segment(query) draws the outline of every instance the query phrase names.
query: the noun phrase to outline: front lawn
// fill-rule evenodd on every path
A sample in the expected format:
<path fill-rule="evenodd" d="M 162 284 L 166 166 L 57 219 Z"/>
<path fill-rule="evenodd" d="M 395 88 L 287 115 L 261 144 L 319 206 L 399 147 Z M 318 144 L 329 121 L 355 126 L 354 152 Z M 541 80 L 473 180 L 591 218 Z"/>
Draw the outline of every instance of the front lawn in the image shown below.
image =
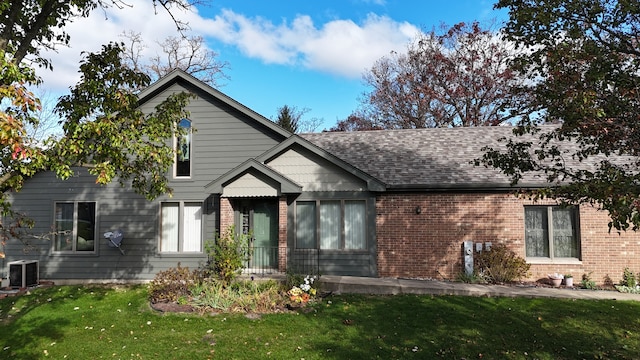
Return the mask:
<path fill-rule="evenodd" d="M 427 358 L 466 359 L 637 359 L 640 353 L 640 302 L 441 296 L 359 296 L 353 295 L 331 296 L 303 311 L 247 317 L 243 314 L 162 314 L 149 309 L 146 287 L 94 287 L 60 286 L 34 290 L 30 294 L 0 300 L 0 359 L 307 359 L 423 359 Z"/>

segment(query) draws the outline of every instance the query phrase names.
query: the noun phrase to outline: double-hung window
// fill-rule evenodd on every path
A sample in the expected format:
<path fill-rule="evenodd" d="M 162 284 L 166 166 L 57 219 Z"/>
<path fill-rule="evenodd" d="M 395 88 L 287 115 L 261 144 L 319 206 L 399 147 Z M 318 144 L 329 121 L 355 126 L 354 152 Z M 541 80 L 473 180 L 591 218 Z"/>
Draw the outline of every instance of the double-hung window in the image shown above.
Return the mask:
<path fill-rule="evenodd" d="M 178 202 L 165 202 L 161 204 L 161 227 L 160 252 L 167 253 L 196 252 L 202 252 L 202 203 Z"/>
<path fill-rule="evenodd" d="M 96 202 L 56 202 L 54 205 L 54 252 L 80 253 L 91 253 L 96 251 Z"/>
<path fill-rule="evenodd" d="M 296 206 L 296 247 L 300 249 L 329 249 L 362 250 L 367 248 L 366 223 L 366 200 L 318 200 L 316 201 L 297 201 Z"/>
<path fill-rule="evenodd" d="M 525 236 L 526 256 L 530 258 L 534 257 L 541 258 L 579 258 L 580 254 L 579 250 L 578 227 L 578 207 L 544 206 L 525 206 Z"/>

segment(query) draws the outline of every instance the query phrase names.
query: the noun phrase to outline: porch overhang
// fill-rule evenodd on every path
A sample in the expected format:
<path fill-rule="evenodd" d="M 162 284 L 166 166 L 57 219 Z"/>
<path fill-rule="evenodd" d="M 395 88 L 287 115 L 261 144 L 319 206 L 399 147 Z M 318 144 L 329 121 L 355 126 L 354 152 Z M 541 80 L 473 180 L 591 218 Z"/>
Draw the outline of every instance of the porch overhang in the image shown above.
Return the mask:
<path fill-rule="evenodd" d="M 224 197 L 277 197 L 282 195 L 299 194 L 302 192 L 302 187 L 294 181 L 283 175 L 266 165 L 254 159 L 250 159 L 205 186 L 205 190 L 212 194 L 218 194 Z"/>
<path fill-rule="evenodd" d="M 257 159 L 266 163 L 268 163 L 275 158 L 287 150 L 296 146 L 303 148 L 312 153 L 328 161 L 343 170 L 364 181 L 367 185 L 367 190 L 374 192 L 383 192 L 387 190 L 386 184 L 370 175 L 356 168 L 352 165 L 337 157 L 307 140 L 297 135 L 294 135 L 259 156 Z"/>

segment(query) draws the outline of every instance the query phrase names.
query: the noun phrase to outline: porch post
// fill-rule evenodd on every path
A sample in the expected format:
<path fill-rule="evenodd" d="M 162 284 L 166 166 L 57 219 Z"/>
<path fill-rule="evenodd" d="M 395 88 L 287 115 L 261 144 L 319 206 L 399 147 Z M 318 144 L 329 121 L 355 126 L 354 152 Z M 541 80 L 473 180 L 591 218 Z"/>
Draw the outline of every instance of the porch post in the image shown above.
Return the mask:
<path fill-rule="evenodd" d="M 287 264 L 287 201 L 286 197 L 280 197 L 278 201 L 278 272 L 285 272 Z"/>
<path fill-rule="evenodd" d="M 220 200 L 220 230 L 222 234 L 230 226 L 234 224 L 234 210 L 232 206 L 229 198 L 222 197 Z"/>

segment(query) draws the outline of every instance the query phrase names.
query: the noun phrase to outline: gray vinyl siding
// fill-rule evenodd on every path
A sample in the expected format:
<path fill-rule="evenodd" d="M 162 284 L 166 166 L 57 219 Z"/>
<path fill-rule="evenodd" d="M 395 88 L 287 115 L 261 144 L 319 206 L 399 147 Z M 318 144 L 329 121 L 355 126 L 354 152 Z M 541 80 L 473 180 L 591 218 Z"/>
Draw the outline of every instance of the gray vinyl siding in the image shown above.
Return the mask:
<path fill-rule="evenodd" d="M 319 270 L 320 274 L 333 275 L 352 276 L 373 277 L 377 276 L 377 272 L 375 258 L 368 253 L 332 254 L 321 250 L 319 254 Z"/>
<path fill-rule="evenodd" d="M 279 143 L 283 138 L 275 134 L 270 135 L 266 128 L 251 119 L 247 119 L 240 113 L 226 104 L 211 98 L 192 88 L 188 89 L 196 92 L 196 98 L 191 100 L 187 108 L 190 114 L 189 118 L 195 131 L 192 138 L 192 173 L 190 179 L 176 179 L 170 184 L 174 191 L 174 198 L 184 200 L 204 200 L 203 193 L 205 185 L 219 177 L 248 159 L 256 157 Z M 174 85 L 144 105 L 142 109 L 147 111 L 157 105 L 166 96 L 184 88 Z M 168 175 L 171 179 L 173 175 L 171 171 Z"/>
<path fill-rule="evenodd" d="M 190 179 L 173 179 L 173 169 L 166 175 L 171 179 L 170 184 L 174 191 L 172 199 L 166 196 L 159 197 L 160 201 L 204 201 L 209 194 L 205 192 L 204 186 L 237 166 L 249 158 L 256 157 L 285 139 L 276 134 L 272 134 L 254 120 L 246 118 L 238 111 L 225 103 L 212 98 L 206 94 L 188 85 L 186 89 L 195 93 L 196 97 L 191 100 L 187 108 L 194 131 L 192 138 L 192 173 Z M 157 105 L 166 96 L 174 92 L 185 89 L 178 85 L 173 85 L 165 91 L 146 103 L 141 109 L 148 111 Z M 215 214 L 210 214 L 204 222 L 203 241 L 214 238 L 216 230 Z"/>
<path fill-rule="evenodd" d="M 303 193 L 292 202 L 288 209 L 288 247 L 295 252 L 295 234 L 296 230 L 295 207 L 296 201 L 320 200 L 367 200 L 366 212 L 367 234 L 367 245 L 365 250 L 326 250 L 318 249 L 316 255 L 320 273 L 328 275 L 377 276 L 377 259 L 375 219 L 375 196 L 366 191 L 367 183 L 326 160 L 303 149 L 289 149 L 267 163 L 272 168 L 303 186 Z"/>
<path fill-rule="evenodd" d="M 6 248 L 7 258 L 2 261 L 2 275 L 6 277 L 7 263 L 16 260 L 40 260 L 40 275 L 42 279 L 63 280 L 151 280 L 158 272 L 177 266 L 195 268 L 204 264 L 207 259 L 206 254 L 168 254 L 159 252 L 160 230 L 160 210 L 162 202 L 203 202 L 202 243 L 214 238 L 218 213 L 207 211 L 206 200 L 210 195 L 204 187 L 250 159 L 254 159 L 286 140 L 286 133 L 262 118 L 227 99 L 220 99 L 188 82 L 180 81 L 156 94 L 140 107 L 144 112 L 152 109 L 171 93 L 185 89 L 192 91 L 196 96 L 188 106 L 193 129 L 191 156 L 191 177 L 173 179 L 173 168 L 167 175 L 174 193 L 172 197 L 164 195 L 150 202 L 127 186 L 121 187 L 117 182 L 104 186 L 96 185 L 94 176 L 89 175 L 85 169 L 79 169 L 79 174 L 63 182 L 49 172 L 38 173 L 28 180 L 20 192 L 9 194 L 14 210 L 25 213 L 37 223 L 30 233 L 36 236 L 29 239 L 29 247 L 14 239 L 8 242 Z M 297 147 L 273 159 L 268 166 L 302 186 L 303 192 L 299 196 L 290 195 L 288 213 L 288 246 L 295 251 L 295 200 L 337 199 L 344 200 L 367 199 L 367 248 L 362 250 L 319 250 L 317 254 L 321 274 L 376 276 L 375 196 L 367 191 L 367 182 L 313 152 Z M 52 241 L 46 236 L 38 236 L 52 232 L 54 220 L 54 204 L 58 201 L 96 201 L 96 252 L 89 254 L 62 254 L 52 252 Z M 124 233 L 122 244 L 125 255 L 112 248 L 102 234 L 120 228 Z M 270 190 L 257 182 L 255 178 L 248 181 L 249 189 Z"/>
<path fill-rule="evenodd" d="M 277 188 L 263 181 L 252 174 L 246 173 L 231 183 L 224 187 L 222 195 L 224 197 L 260 197 L 264 196 L 271 197 L 275 197 L 279 196 Z"/>
<path fill-rule="evenodd" d="M 181 266 L 194 268 L 207 259 L 204 255 L 177 257 L 160 256 L 157 251 L 158 245 L 158 202 L 149 202 L 145 198 L 115 184 L 104 186 L 96 185 L 94 177 L 86 173 L 85 169 L 75 169 L 78 174 L 67 181 L 59 181 L 52 172 L 44 172 L 37 174 L 27 182 L 21 191 L 11 195 L 14 210 L 28 214 L 35 222 L 35 227 L 28 232 L 33 236 L 24 237 L 28 242 L 28 247 L 16 240 L 9 241 L 7 245 L 7 262 L 23 259 L 40 261 L 40 277 L 44 279 L 139 280 L 152 279 L 156 272 L 175 266 L 180 262 Z M 96 252 L 89 254 L 60 254 L 52 251 L 53 243 L 51 233 L 54 217 L 53 213 L 55 201 L 73 201 L 96 202 Z M 101 234 L 120 228 L 124 234 L 122 245 L 126 255 L 121 254 L 118 249 L 109 247 L 108 241 Z"/>
<path fill-rule="evenodd" d="M 288 229 L 287 236 L 288 247 L 296 252 L 295 243 L 295 201 L 334 200 L 366 200 L 367 248 L 362 250 L 353 250 L 317 249 L 317 258 L 320 274 L 331 275 L 341 275 L 373 277 L 377 276 L 377 268 L 376 223 L 375 195 L 367 192 L 344 192 L 324 191 L 322 192 L 303 192 L 288 208 L 288 219 L 287 223 L 291 224 Z"/>
<path fill-rule="evenodd" d="M 326 160 L 303 151 L 295 149 L 289 149 L 266 164 L 301 185 L 305 191 L 364 191 L 367 186 L 366 182 L 348 173 Z"/>
<path fill-rule="evenodd" d="M 139 280 L 152 280 L 156 273 L 178 265 L 195 269 L 207 261 L 206 254 L 160 254 L 159 250 L 160 202 L 165 201 L 202 202 L 211 194 L 205 193 L 204 186 L 250 158 L 256 157 L 285 139 L 253 119 L 248 118 L 232 107 L 199 91 L 196 99 L 192 99 L 188 107 L 194 131 L 192 143 L 192 171 L 190 179 L 173 179 L 173 169 L 168 174 L 173 192 L 173 197 L 163 196 L 153 201 L 148 201 L 142 196 L 135 193 L 128 187 L 121 187 L 117 182 L 104 186 L 95 185 L 95 178 L 81 168 L 77 176 L 65 181 L 58 180 L 51 172 L 42 172 L 29 179 L 21 191 L 10 195 L 14 210 L 27 213 L 37 223 L 30 233 L 36 235 L 47 234 L 52 230 L 54 205 L 55 201 L 96 201 L 96 254 L 56 254 L 52 252 L 52 242 L 48 239 L 30 238 L 29 242 L 32 247 L 27 248 L 16 239 L 8 241 L 6 248 L 7 257 L 4 261 L 1 274 L 6 277 L 8 263 L 19 259 L 40 260 L 40 277 L 44 279 Z M 108 240 L 101 236 L 105 231 L 120 229 L 125 233 L 122 245 L 125 255 L 108 246 Z M 206 214 L 203 207 L 203 221 L 202 242 L 214 238 L 216 226 L 216 213 Z M 142 105 L 143 111 L 154 108 L 168 94 L 182 89 L 175 85 Z"/>

